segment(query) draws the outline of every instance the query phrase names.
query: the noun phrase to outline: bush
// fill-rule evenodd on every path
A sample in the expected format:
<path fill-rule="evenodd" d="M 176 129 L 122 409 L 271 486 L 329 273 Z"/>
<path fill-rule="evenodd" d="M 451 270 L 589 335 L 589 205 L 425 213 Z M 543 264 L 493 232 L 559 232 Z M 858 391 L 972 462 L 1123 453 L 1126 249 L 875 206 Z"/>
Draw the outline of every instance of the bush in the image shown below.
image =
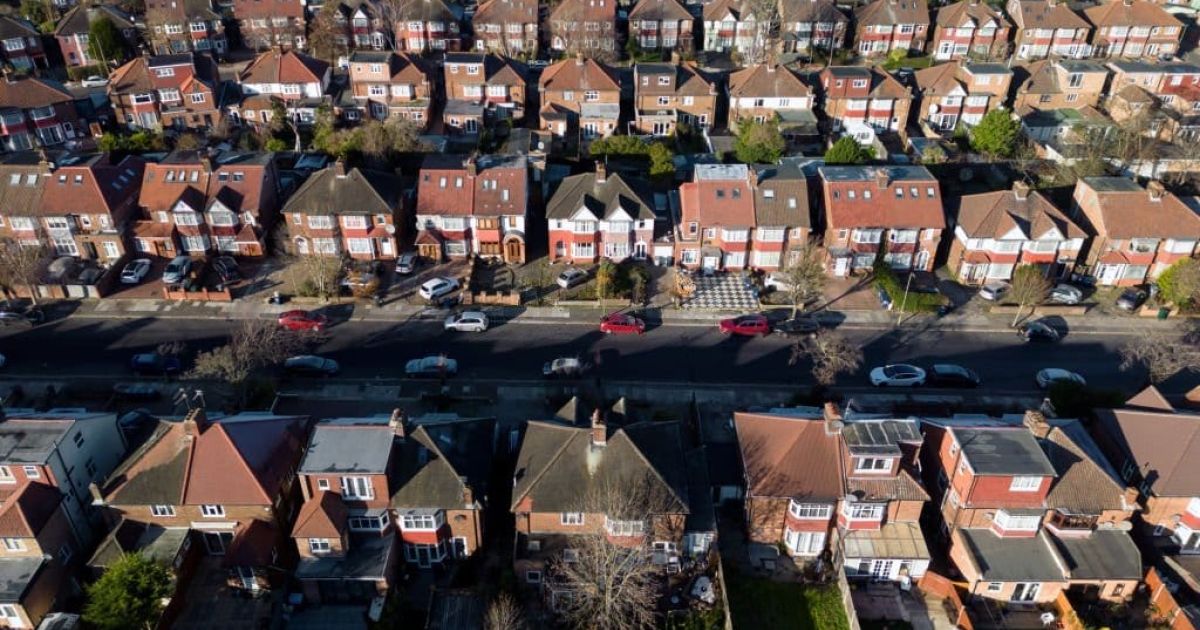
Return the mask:
<path fill-rule="evenodd" d="M 67 76 L 70 81 L 78 81 L 94 75 L 104 76 L 108 76 L 108 70 L 103 66 L 99 64 L 85 66 L 73 67 L 67 69 Z"/>
<path fill-rule="evenodd" d="M 874 268 L 874 284 L 885 291 L 893 304 L 893 309 L 905 312 L 934 312 L 946 302 L 941 294 L 917 292 L 909 290 L 905 296 L 905 283 L 901 281 L 887 264 L 879 261 Z"/>

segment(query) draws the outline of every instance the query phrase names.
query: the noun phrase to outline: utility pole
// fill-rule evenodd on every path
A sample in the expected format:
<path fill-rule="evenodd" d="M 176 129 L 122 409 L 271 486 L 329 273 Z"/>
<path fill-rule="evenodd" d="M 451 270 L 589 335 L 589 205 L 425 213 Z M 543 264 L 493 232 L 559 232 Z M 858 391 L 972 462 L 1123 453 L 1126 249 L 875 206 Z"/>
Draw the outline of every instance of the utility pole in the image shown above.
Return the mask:
<path fill-rule="evenodd" d="M 910 270 L 905 287 L 904 296 L 900 306 L 900 310 L 897 321 L 897 327 L 899 327 L 902 321 L 913 275 L 912 271 Z"/>

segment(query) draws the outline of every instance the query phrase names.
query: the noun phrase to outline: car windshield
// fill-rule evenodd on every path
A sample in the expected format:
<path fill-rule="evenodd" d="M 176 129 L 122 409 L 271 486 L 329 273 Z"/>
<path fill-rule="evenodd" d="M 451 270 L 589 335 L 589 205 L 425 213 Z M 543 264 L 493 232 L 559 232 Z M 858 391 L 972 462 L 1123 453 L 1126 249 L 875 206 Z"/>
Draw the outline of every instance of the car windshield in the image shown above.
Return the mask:
<path fill-rule="evenodd" d="M 966 376 L 967 372 L 965 369 L 959 366 L 951 365 L 941 365 L 936 367 L 936 371 L 944 375 L 955 376 Z"/>

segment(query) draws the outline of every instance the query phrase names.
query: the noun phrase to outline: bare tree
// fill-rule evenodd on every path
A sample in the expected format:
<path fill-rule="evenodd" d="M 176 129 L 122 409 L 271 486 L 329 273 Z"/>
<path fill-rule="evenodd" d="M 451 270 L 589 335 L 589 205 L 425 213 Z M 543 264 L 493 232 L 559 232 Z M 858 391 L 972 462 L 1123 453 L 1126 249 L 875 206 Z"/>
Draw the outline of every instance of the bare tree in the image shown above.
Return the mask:
<path fill-rule="evenodd" d="M 317 58 L 327 61 L 332 65 L 336 63 L 338 56 L 348 53 L 348 47 L 344 42 L 346 35 L 345 29 L 338 23 L 337 18 L 341 6 L 340 2 L 328 2 L 321 9 L 315 17 L 310 27 L 308 38 L 309 51 Z"/>
<path fill-rule="evenodd" d="M 1019 304 L 1011 326 L 1016 326 L 1026 306 L 1033 306 L 1045 300 L 1052 287 L 1050 282 L 1041 269 L 1032 265 L 1022 265 L 1016 269 L 1013 275 L 1011 285 L 1011 295 Z"/>
<path fill-rule="evenodd" d="M 318 337 L 285 330 L 272 320 L 247 320 L 236 330 L 227 344 L 198 354 L 190 374 L 192 378 L 219 380 L 232 388 L 241 404 L 245 403 L 247 382 L 256 372 L 279 363 L 305 349 L 309 342 L 316 342 Z"/>
<path fill-rule="evenodd" d="M 37 289 L 49 250 L 43 245 L 26 244 L 16 240 L 7 239 L 0 242 L 0 285 L 12 293 L 17 287 L 24 287 L 29 291 L 33 304 L 38 304 Z"/>
<path fill-rule="evenodd" d="M 758 64 L 770 61 L 776 52 L 781 18 L 778 0 L 742 0 L 742 15 L 752 18 L 753 38 L 749 47 L 743 50 L 744 60 L 750 64 Z"/>
<path fill-rule="evenodd" d="M 784 284 L 784 290 L 792 304 L 792 318 L 796 317 L 799 311 L 803 310 L 810 301 L 820 297 L 823 293 L 827 279 L 824 261 L 822 252 L 811 242 L 797 252 L 794 261 L 781 272 L 781 278 Z"/>
<path fill-rule="evenodd" d="M 1119 367 L 1123 370 L 1141 367 L 1147 370 L 1152 383 L 1160 383 L 1182 371 L 1200 372 L 1200 349 L 1194 332 L 1181 338 L 1159 331 L 1148 333 L 1126 344 L 1120 348 L 1121 363 Z"/>
<path fill-rule="evenodd" d="M 813 335 L 796 343 L 792 349 L 789 365 L 794 365 L 803 360 L 811 361 L 812 365 L 811 375 L 820 386 L 832 386 L 839 374 L 855 372 L 863 363 L 863 354 L 860 345 L 851 342 L 839 333 L 826 329 L 820 329 Z"/>
<path fill-rule="evenodd" d="M 490 604 L 485 617 L 484 626 L 485 630 L 524 630 L 526 624 L 520 607 L 515 599 L 509 593 L 501 592 Z"/>

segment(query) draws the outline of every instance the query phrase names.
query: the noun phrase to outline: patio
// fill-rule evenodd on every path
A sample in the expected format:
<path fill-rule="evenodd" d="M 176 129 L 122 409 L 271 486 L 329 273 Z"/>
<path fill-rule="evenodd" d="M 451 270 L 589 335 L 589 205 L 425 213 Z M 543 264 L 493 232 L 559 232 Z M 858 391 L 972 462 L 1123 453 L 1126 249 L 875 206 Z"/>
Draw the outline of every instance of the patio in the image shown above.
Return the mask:
<path fill-rule="evenodd" d="M 227 572 L 221 565 L 222 558 L 217 556 L 206 556 L 199 563 L 184 596 L 185 600 L 184 606 L 173 626 L 177 630 L 206 630 L 212 628 L 221 628 L 227 630 L 256 630 L 270 627 L 277 601 L 282 597 L 282 590 L 266 592 L 255 598 L 248 597 L 243 591 L 232 589 L 226 583 Z"/>

